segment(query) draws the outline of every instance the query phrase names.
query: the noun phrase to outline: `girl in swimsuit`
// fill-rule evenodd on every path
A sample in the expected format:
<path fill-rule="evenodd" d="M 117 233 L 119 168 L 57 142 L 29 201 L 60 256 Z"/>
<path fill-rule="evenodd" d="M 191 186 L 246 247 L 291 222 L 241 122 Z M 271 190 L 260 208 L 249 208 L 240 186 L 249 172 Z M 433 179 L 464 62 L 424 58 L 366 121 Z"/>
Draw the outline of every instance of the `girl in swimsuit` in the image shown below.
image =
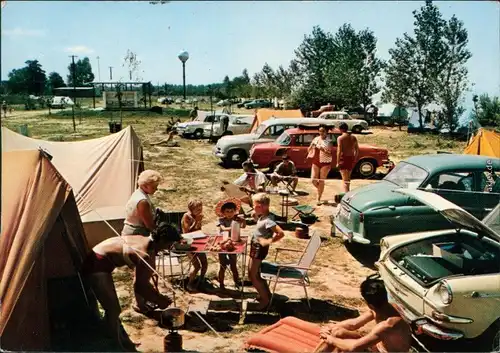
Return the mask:
<path fill-rule="evenodd" d="M 325 125 L 321 125 L 319 129 L 319 136 L 315 137 L 308 148 L 308 158 L 312 159 L 312 166 L 311 175 L 312 183 L 317 190 L 317 204 L 320 205 L 322 204 L 321 198 L 324 190 L 325 181 L 331 169 L 332 159 L 332 155 L 331 151 L 332 141 L 327 136 L 327 129 Z"/>
<path fill-rule="evenodd" d="M 163 232 L 153 232 L 152 237 L 145 237 L 140 235 L 113 237 L 105 240 L 94 247 L 83 263 L 81 272 L 89 283 L 97 299 L 105 311 L 105 319 L 113 335 L 124 350 L 135 350 L 135 345 L 130 339 L 121 325 L 119 318 L 121 307 L 116 292 L 112 276 L 113 270 L 117 267 L 127 266 L 135 269 L 134 290 L 135 295 L 155 304 L 160 308 L 167 308 L 172 302 L 168 297 L 163 295 L 151 285 L 151 279 L 153 272 L 150 267 L 155 268 L 155 256 L 158 251 L 169 248 L 174 241 L 181 238 L 174 226 L 167 225 Z"/>
<path fill-rule="evenodd" d="M 188 207 L 189 212 L 185 213 L 181 221 L 183 234 L 201 230 L 202 226 L 203 213 L 203 203 L 199 200 L 189 200 Z M 197 291 L 198 285 L 203 282 L 208 268 L 208 261 L 206 255 L 202 253 L 190 254 L 191 262 L 193 269 L 189 276 L 187 287 L 187 291 L 193 292 Z M 196 275 L 200 271 L 200 280 L 195 284 Z"/>
<path fill-rule="evenodd" d="M 348 126 L 345 122 L 339 125 L 339 129 L 343 134 L 338 138 L 337 157 L 337 168 L 339 169 L 343 182 L 344 193 L 350 191 L 350 183 L 352 170 L 353 170 L 357 161 L 359 153 L 359 149 L 358 142 L 355 136 L 348 132 Z"/>

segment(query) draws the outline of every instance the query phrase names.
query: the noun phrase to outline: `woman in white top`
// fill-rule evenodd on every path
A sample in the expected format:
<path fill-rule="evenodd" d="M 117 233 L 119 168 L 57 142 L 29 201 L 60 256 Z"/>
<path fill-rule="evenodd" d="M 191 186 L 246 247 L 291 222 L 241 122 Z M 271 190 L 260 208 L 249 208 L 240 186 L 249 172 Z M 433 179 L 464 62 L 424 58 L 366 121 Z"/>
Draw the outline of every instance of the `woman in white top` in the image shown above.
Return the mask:
<path fill-rule="evenodd" d="M 150 234 L 156 227 L 154 219 L 154 215 L 155 209 L 151 201 L 150 196 L 156 192 L 158 185 L 162 182 L 162 178 L 159 172 L 152 170 L 145 170 L 138 176 L 138 187 L 132 195 L 126 205 L 126 216 L 122 233 L 124 235 L 138 235 L 149 236 Z"/>
<path fill-rule="evenodd" d="M 311 173 L 312 183 L 317 190 L 317 204 L 321 206 L 322 202 L 321 199 L 324 189 L 325 182 L 331 169 L 332 159 L 332 142 L 327 133 L 327 129 L 325 125 L 321 125 L 319 128 L 319 136 L 315 137 L 308 148 L 308 154 L 307 158 L 312 159 L 312 168 Z"/>

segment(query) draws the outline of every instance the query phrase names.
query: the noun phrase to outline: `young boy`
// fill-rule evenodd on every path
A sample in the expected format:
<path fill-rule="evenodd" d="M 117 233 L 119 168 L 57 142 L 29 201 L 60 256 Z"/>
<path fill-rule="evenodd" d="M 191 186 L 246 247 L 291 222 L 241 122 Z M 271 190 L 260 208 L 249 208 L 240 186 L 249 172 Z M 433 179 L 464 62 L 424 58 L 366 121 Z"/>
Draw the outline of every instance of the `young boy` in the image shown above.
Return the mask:
<path fill-rule="evenodd" d="M 269 210 L 270 204 L 270 199 L 268 195 L 264 193 L 253 194 L 252 200 L 254 207 L 254 211 L 257 222 L 252 238 L 251 244 L 249 268 L 249 276 L 252 283 L 258 293 L 258 298 L 259 304 L 256 310 L 263 310 L 268 307 L 270 300 L 271 293 L 266 281 L 261 278 L 260 273 L 261 264 L 268 254 L 269 246 L 274 242 L 278 241 L 284 237 L 284 233 L 274 220 Z"/>
<path fill-rule="evenodd" d="M 216 207 L 216 214 L 220 217 L 217 224 L 219 228 L 220 232 L 229 232 L 229 237 L 231 237 L 231 227 L 233 220 L 239 223 L 241 228 L 245 228 L 246 224 L 245 219 L 239 216 L 238 213 L 241 205 L 239 199 L 228 199 L 220 202 Z M 241 284 L 238 271 L 236 255 L 232 254 L 219 254 L 219 259 L 220 267 L 218 277 L 221 291 L 225 291 L 225 287 L 224 283 L 226 268 L 229 264 L 232 273 L 234 282 L 236 286 L 240 286 Z"/>
<path fill-rule="evenodd" d="M 203 217 L 203 203 L 199 200 L 190 200 L 188 204 L 188 212 L 184 214 L 181 221 L 183 234 L 201 230 L 201 224 Z M 203 282 L 208 268 L 208 262 L 205 254 L 190 254 L 191 262 L 193 269 L 189 276 L 187 287 L 187 291 L 194 292 L 197 290 L 198 284 Z M 195 279 L 198 272 L 200 272 L 200 280 L 195 285 Z"/>

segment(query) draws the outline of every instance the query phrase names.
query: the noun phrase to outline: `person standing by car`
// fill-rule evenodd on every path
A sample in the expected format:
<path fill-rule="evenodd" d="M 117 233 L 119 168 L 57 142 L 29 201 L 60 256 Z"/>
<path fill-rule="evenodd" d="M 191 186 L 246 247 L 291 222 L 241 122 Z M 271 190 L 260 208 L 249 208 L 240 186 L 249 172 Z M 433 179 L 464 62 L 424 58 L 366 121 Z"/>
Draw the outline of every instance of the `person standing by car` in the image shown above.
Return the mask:
<path fill-rule="evenodd" d="M 307 159 L 312 159 L 312 164 L 311 177 L 313 186 L 317 189 L 317 206 L 322 204 L 321 198 L 324 190 L 325 181 L 331 169 L 332 159 L 332 151 L 331 153 L 332 142 L 330 138 L 328 138 L 327 131 L 327 127 L 324 125 L 320 125 L 319 130 L 319 135 L 313 139 L 308 149 Z"/>
<path fill-rule="evenodd" d="M 348 125 L 345 123 L 340 123 L 339 129 L 343 134 L 338 138 L 337 143 L 337 163 L 336 167 L 339 169 L 342 179 L 344 192 L 348 192 L 350 188 L 351 173 L 356 163 L 359 153 L 359 147 L 357 139 L 351 132 L 348 132 Z"/>
<path fill-rule="evenodd" d="M 191 120 L 192 121 L 196 119 L 198 115 L 198 108 L 196 105 L 191 111 L 189 115 L 189 116 Z"/>
<path fill-rule="evenodd" d="M 227 130 L 228 130 L 229 122 L 229 118 L 227 115 L 223 115 L 222 117 L 221 115 L 220 122 L 221 136 L 224 136 Z"/>

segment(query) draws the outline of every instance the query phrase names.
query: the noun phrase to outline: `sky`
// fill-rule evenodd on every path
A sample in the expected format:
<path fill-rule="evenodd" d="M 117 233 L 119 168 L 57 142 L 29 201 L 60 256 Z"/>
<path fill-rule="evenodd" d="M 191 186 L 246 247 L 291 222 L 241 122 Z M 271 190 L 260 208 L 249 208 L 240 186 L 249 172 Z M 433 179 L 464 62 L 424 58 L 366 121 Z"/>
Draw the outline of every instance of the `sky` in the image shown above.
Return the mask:
<path fill-rule="evenodd" d="M 113 66 L 113 79 L 128 79 L 128 69 L 122 66 L 128 49 L 136 53 L 141 63 L 140 78 L 155 83 L 182 84 L 182 65 L 177 56 L 183 50 L 188 50 L 190 57 L 186 64 L 186 84 L 205 84 L 222 81 L 225 75 L 238 76 L 246 67 L 251 75 L 259 71 L 266 62 L 275 68 L 279 65 L 287 66 L 304 37 L 317 25 L 327 31 L 334 32 L 345 23 L 350 23 L 357 31 L 369 27 L 378 38 L 378 53 L 384 60 L 389 58 L 388 51 L 404 32 L 413 33 L 413 11 L 422 6 L 425 1 L 299 1 L 248 1 L 190 2 L 174 1 L 160 6 L 138 1 L 16 1 L 8 0 L 1 13 L 1 75 L 3 81 L 12 69 L 23 67 L 26 60 L 38 59 L 47 73 L 56 71 L 66 78 L 72 53 L 80 58 L 88 56 L 97 80 L 109 81 L 109 66 Z M 473 55 L 468 64 L 470 82 L 474 85 L 468 95 L 486 93 L 499 95 L 500 89 L 500 3 L 495 1 L 436 1 L 446 20 L 454 14 L 465 23 L 469 36 L 469 49 Z"/>

